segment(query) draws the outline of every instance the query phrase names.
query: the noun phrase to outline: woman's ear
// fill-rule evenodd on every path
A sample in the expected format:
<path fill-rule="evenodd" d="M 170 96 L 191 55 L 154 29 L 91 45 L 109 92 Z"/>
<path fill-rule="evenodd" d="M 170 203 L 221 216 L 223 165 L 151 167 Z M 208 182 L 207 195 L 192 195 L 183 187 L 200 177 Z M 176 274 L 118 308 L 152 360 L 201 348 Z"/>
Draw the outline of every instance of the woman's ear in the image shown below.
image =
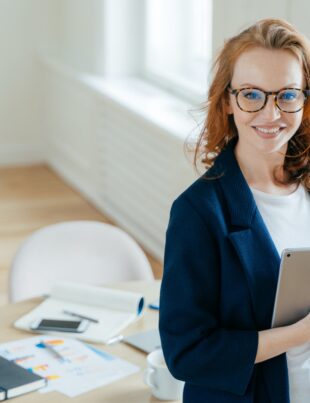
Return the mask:
<path fill-rule="evenodd" d="M 226 111 L 228 115 L 232 115 L 233 114 L 233 110 L 231 105 L 231 101 L 230 97 L 227 97 L 226 102 Z"/>

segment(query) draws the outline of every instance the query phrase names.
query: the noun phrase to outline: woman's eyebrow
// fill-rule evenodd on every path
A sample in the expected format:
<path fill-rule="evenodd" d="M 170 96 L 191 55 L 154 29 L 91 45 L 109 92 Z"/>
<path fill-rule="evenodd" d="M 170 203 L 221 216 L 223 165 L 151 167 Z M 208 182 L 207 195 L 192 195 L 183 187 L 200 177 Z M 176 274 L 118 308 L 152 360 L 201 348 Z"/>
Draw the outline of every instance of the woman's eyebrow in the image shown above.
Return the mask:
<path fill-rule="evenodd" d="M 240 87 L 246 86 L 253 87 L 258 87 L 256 85 L 249 83 L 242 83 L 244 84 L 240 84 Z"/>
<path fill-rule="evenodd" d="M 244 83 L 239 85 L 241 86 L 239 87 L 245 87 L 245 86 L 249 87 L 262 89 L 262 87 L 261 86 L 249 83 Z M 296 82 L 292 83 L 291 83 L 281 87 L 281 88 L 298 87 L 298 88 L 302 86 L 301 85 L 296 83 Z"/>

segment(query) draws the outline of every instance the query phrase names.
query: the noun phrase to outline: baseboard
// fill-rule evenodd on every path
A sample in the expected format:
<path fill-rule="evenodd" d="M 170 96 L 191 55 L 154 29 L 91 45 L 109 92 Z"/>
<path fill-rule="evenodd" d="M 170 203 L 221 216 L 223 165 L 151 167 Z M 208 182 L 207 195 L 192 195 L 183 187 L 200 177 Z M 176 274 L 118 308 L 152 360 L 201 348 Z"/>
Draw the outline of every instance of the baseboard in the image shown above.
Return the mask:
<path fill-rule="evenodd" d="M 20 144 L 1 144 L 0 153 L 0 166 L 5 166 L 28 165 L 44 163 L 45 161 L 43 147 L 39 146 Z"/>

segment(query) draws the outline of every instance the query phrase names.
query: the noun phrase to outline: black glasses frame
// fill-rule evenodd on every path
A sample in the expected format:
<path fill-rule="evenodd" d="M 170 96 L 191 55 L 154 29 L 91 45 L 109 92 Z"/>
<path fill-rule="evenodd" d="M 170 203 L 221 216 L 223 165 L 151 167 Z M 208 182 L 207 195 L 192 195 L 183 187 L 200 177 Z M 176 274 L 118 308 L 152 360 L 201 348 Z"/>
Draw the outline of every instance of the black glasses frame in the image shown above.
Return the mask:
<path fill-rule="evenodd" d="M 299 88 L 291 88 L 293 87 L 284 88 L 278 91 L 264 91 L 261 89 L 253 87 L 248 87 L 237 89 L 233 89 L 229 86 L 227 89 L 229 93 L 235 96 L 237 105 L 238 105 L 239 109 L 245 112 L 250 113 L 255 113 L 263 109 L 266 105 L 268 101 L 268 97 L 271 95 L 275 95 L 274 100 L 275 104 L 280 111 L 287 113 L 296 113 L 303 109 L 305 103 L 307 99 L 310 95 L 310 89 L 307 89 L 303 90 Z M 278 94 L 285 90 L 296 90 L 301 91 L 304 95 L 305 96 L 304 103 L 302 107 L 295 111 L 284 111 L 278 104 Z M 256 90 L 260 91 L 265 94 L 265 99 L 264 103 L 260 109 L 253 111 L 248 111 L 244 109 L 239 105 L 238 100 L 238 94 L 244 90 Z"/>

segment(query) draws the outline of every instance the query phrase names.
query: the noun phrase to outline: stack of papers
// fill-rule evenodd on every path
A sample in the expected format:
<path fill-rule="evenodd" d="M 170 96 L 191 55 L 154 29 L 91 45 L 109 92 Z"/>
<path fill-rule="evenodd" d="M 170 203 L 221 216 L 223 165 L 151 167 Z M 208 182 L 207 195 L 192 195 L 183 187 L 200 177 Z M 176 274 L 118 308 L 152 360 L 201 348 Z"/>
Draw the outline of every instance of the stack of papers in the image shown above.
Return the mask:
<path fill-rule="evenodd" d="M 139 371 L 139 367 L 117 357 L 108 354 L 93 347 L 76 340 L 68 338 L 55 338 L 48 336 L 39 336 L 6 343 L 0 345 L 0 355 L 8 360 L 12 360 L 17 364 L 45 378 L 48 382 L 47 386 L 39 390 L 42 394 L 51 391 L 58 391 L 70 397 L 74 397 L 132 374 Z"/>

